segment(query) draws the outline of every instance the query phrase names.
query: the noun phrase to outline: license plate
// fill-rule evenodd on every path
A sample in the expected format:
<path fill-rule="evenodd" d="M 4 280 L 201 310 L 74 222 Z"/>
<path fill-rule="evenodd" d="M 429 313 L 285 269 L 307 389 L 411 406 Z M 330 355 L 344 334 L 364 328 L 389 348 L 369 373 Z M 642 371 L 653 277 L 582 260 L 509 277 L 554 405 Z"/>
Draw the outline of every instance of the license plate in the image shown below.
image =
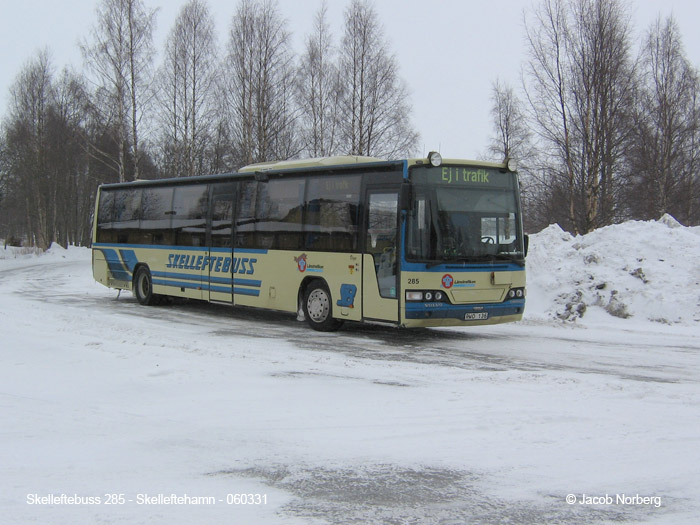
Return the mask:
<path fill-rule="evenodd" d="M 477 320 L 484 320 L 488 319 L 488 312 L 480 312 L 476 313 L 466 313 L 464 317 L 465 322 L 466 321 Z"/>

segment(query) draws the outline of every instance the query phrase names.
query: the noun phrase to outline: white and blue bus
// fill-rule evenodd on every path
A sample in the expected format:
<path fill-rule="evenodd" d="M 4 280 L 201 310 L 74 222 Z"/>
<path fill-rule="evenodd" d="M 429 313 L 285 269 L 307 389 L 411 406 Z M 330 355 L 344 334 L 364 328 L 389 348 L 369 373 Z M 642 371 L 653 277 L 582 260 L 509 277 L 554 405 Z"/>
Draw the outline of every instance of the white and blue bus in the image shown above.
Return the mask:
<path fill-rule="evenodd" d="M 154 305 L 169 296 L 300 313 L 315 330 L 336 330 L 344 320 L 407 327 L 456 326 L 500 323 L 521 320 L 525 305 L 525 261 L 527 238 L 523 234 L 517 174 L 510 165 L 457 160 L 443 160 L 435 153 L 424 159 L 389 161 L 364 157 L 337 157 L 252 165 L 231 174 L 101 185 L 98 191 L 93 236 L 93 272 L 95 280 L 111 288 L 131 290 L 142 305 Z"/>

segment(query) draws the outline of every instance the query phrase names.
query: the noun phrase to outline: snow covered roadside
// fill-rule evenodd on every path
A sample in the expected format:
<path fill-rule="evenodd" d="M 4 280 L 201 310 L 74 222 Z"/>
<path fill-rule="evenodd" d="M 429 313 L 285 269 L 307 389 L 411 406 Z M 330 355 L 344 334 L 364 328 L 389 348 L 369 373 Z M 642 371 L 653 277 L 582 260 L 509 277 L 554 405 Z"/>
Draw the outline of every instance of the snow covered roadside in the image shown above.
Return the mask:
<path fill-rule="evenodd" d="M 454 330 L 400 332 L 354 326 L 336 334 L 315 334 L 291 318 L 195 304 L 142 309 L 127 292 L 120 297 L 91 280 L 88 249 L 55 249 L 47 255 L 0 263 L 0 503 L 5 522 L 76 523 L 503 523 L 628 521 L 658 523 L 695 523 L 700 512 L 700 394 L 698 325 L 691 318 L 651 322 L 634 307 L 649 287 L 629 288 L 629 318 L 611 316 L 592 292 L 584 314 L 563 322 L 557 312 L 567 311 L 560 295 L 574 292 L 579 280 L 591 267 L 578 253 L 595 247 L 572 248 L 589 237 L 545 243 L 534 236 L 531 255 L 544 257 L 537 269 L 530 264 L 527 319 L 522 324 Z M 624 256 L 612 250 L 593 268 L 617 287 Z M 170 494 L 215 497 L 214 505 L 165 503 Z M 227 504 L 228 496 L 239 494 L 266 495 L 266 504 Z M 65 496 L 100 497 L 101 502 L 78 505 L 40 500 Z M 564 270 L 555 291 L 545 287 L 556 258 Z M 116 505 L 105 504 L 110 494 L 117 494 Z M 646 260 L 662 258 L 647 250 Z"/>
<path fill-rule="evenodd" d="M 87 254 L 89 257 L 89 250 L 85 248 L 74 247 L 72 246 L 66 249 L 54 242 L 47 251 L 43 253 L 40 249 L 30 247 L 26 248 L 22 247 L 2 246 L 2 241 L 0 241 L 0 270 L 6 270 L 14 268 L 18 268 L 33 264 L 50 264 L 52 260 L 61 259 L 80 260 L 84 260 Z"/>
<path fill-rule="evenodd" d="M 541 232 L 531 236 L 531 249 L 527 259 L 528 281 L 527 318 L 558 319 L 596 324 L 611 322 L 616 318 L 645 323 L 649 322 L 700 327 L 700 227 L 692 228 L 683 227 L 667 214 L 658 221 L 633 221 L 600 229 L 583 236 L 572 236 L 557 225 L 550 226 Z"/>

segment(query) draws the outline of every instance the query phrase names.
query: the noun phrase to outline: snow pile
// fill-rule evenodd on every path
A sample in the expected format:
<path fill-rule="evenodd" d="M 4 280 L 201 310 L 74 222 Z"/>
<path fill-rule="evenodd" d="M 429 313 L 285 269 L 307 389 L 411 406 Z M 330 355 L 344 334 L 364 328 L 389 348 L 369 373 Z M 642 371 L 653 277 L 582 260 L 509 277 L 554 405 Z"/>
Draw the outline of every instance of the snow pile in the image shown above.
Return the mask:
<path fill-rule="evenodd" d="M 700 228 L 685 228 L 668 214 L 657 221 L 632 221 L 602 228 L 582 236 L 572 236 L 557 225 L 552 225 L 537 234 L 530 235 L 530 249 L 527 261 L 528 281 L 528 300 L 526 316 L 530 318 L 544 317 L 573 321 L 581 319 L 596 322 L 615 318 L 664 323 L 692 325 L 700 321 Z"/>
<path fill-rule="evenodd" d="M 0 269 L 6 269 L 24 267 L 29 265 L 42 264 L 51 264 L 65 260 L 82 260 L 90 258 L 90 248 L 70 246 L 67 249 L 54 242 L 45 253 L 37 247 L 22 247 L 4 246 L 0 240 Z"/>
<path fill-rule="evenodd" d="M 8 245 L 4 245 L 4 241 L 0 240 L 0 244 L 4 246 L 0 246 L 0 260 L 17 259 L 25 259 L 42 254 L 43 253 L 39 248 L 33 247 L 17 247 Z"/>

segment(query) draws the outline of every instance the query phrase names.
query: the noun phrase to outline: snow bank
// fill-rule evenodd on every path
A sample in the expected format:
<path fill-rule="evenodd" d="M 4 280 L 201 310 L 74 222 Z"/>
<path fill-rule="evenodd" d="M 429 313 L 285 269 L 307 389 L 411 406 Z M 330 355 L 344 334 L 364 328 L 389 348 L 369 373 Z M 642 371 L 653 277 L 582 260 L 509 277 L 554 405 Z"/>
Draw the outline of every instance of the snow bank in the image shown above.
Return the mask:
<path fill-rule="evenodd" d="M 557 225 L 551 225 L 539 233 L 530 236 L 530 249 L 527 261 L 528 281 L 528 302 L 525 317 L 588 322 L 619 319 L 629 319 L 670 324 L 696 325 L 700 319 L 700 228 L 685 228 L 668 214 L 657 221 L 632 221 L 602 228 L 582 236 L 572 236 Z"/>
<path fill-rule="evenodd" d="M 0 269 L 8 269 L 38 264 L 53 264 L 61 260 L 78 260 L 90 258 L 90 249 L 85 247 L 70 246 L 66 249 L 56 243 L 52 243 L 50 247 L 46 252 L 34 247 L 22 247 L 4 246 L 0 240 Z"/>

